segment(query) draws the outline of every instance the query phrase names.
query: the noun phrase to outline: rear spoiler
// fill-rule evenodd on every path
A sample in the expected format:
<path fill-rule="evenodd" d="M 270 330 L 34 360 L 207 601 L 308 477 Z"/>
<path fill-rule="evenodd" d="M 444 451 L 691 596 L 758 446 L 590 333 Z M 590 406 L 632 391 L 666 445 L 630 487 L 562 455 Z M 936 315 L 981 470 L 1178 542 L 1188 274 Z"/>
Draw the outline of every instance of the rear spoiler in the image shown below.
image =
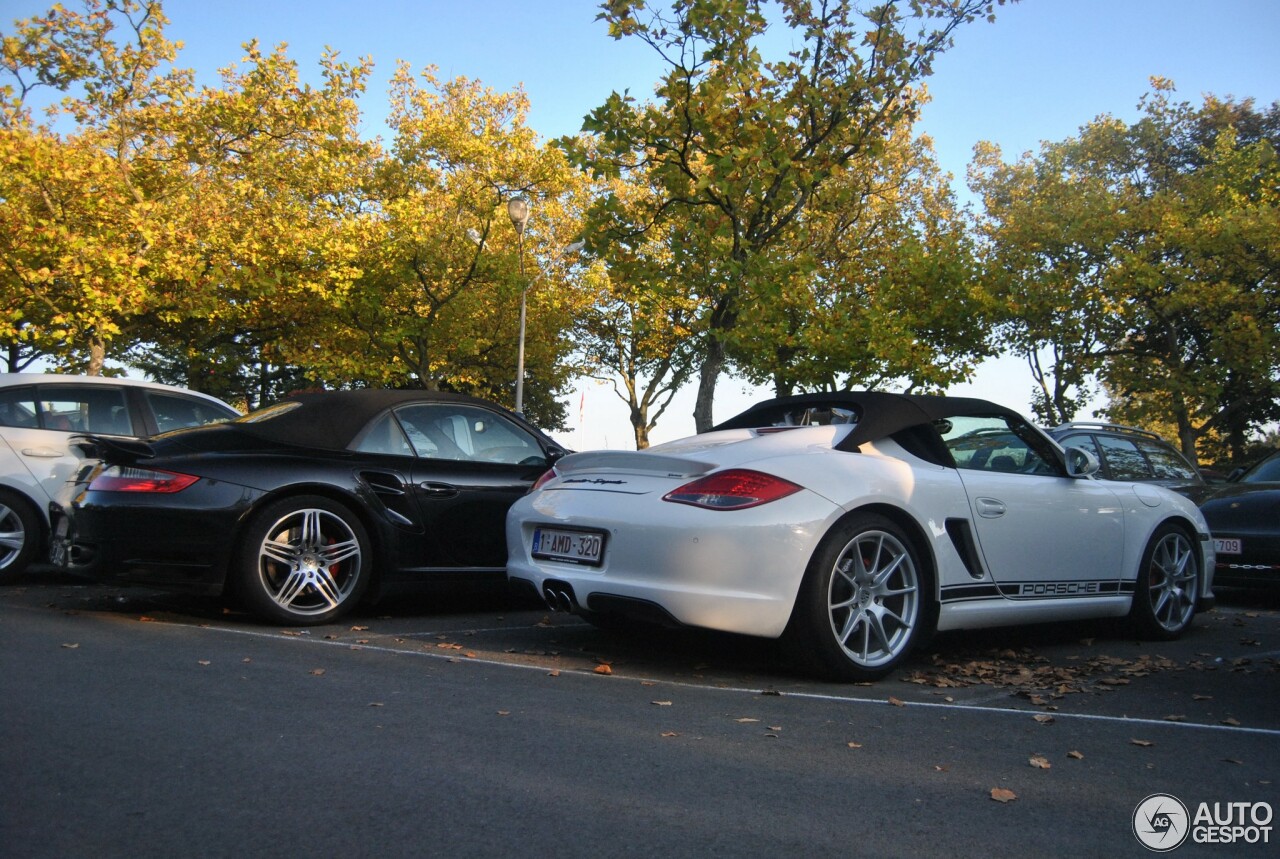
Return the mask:
<path fill-rule="evenodd" d="M 128 462 L 154 457 L 154 450 L 146 440 L 82 434 L 70 436 L 69 446 L 80 451 L 85 458 L 123 461 Z"/>

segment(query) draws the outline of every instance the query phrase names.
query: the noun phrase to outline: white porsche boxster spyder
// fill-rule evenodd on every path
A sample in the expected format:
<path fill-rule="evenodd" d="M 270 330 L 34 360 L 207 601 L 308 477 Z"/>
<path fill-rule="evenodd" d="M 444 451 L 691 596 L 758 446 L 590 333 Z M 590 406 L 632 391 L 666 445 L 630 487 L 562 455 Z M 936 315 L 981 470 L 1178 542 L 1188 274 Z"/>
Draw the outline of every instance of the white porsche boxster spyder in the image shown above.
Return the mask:
<path fill-rule="evenodd" d="M 1015 412 L 979 399 L 854 392 L 795 396 L 766 401 L 703 434 L 640 451 L 589 451 L 566 456 L 510 509 L 507 520 L 508 576 L 514 585 L 534 588 L 554 609 L 572 611 L 603 627 L 625 618 L 781 639 L 805 668 L 835 679 L 864 680 L 884 676 L 934 631 L 1126 615 L 1143 638 L 1172 639 L 1189 627 L 1196 611 L 1212 605 L 1213 542 L 1195 505 L 1161 486 L 1094 479 L 1098 461 L 1085 450 L 1065 450 Z"/>

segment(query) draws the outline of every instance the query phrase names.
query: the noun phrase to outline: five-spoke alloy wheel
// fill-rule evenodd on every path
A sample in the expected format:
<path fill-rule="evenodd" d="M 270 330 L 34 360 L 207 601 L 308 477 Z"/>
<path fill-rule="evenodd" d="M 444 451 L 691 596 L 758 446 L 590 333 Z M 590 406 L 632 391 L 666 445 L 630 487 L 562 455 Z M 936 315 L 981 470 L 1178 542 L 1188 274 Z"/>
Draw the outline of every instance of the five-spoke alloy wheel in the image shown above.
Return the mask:
<path fill-rule="evenodd" d="M 368 585 L 372 559 L 368 535 L 357 517 L 341 505 L 320 496 L 303 496 L 281 500 L 263 509 L 251 523 L 240 546 L 237 567 L 243 597 L 251 610 L 267 619 L 295 625 L 311 625 L 332 621 L 357 603 Z"/>

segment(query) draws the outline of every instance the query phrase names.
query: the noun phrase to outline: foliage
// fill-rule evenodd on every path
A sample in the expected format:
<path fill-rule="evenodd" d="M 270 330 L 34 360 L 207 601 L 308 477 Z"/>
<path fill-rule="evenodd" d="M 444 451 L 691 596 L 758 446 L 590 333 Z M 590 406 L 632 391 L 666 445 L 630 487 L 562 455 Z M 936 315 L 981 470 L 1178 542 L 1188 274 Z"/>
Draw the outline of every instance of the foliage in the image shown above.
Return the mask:
<path fill-rule="evenodd" d="M 700 431 L 711 426 L 715 382 L 725 367 L 731 338 L 746 308 L 776 295 L 779 285 L 798 274 L 787 252 L 803 243 L 792 231 L 816 192 L 851 162 L 876 160 L 890 131 L 913 120 L 918 103 L 908 95 L 910 85 L 929 73 L 934 56 L 949 45 L 953 29 L 996 6 L 986 0 L 920 0 L 907 4 L 887 2 L 860 15 L 850 0 L 780 0 L 781 20 L 802 46 L 780 61 L 765 61 L 758 48 L 769 25 L 759 0 L 676 0 L 667 13 L 641 1 L 611 0 L 601 13 L 615 38 L 638 38 L 661 55 L 669 67 L 655 89 L 658 102 L 638 107 L 628 95 L 615 93 L 587 117 L 584 128 L 595 135 L 595 145 L 580 162 L 602 176 L 618 176 L 642 164 L 660 193 L 637 227 L 642 230 L 674 217 L 718 240 L 726 253 L 688 286 L 707 306 L 696 423 Z"/>
<path fill-rule="evenodd" d="M 715 239 L 676 216 L 646 229 L 637 229 L 638 214 L 647 210 L 662 191 L 651 184 L 645 170 L 641 167 L 619 177 L 599 181 L 588 215 L 587 247 L 599 260 L 597 287 L 593 302 L 580 318 L 574 335 L 587 372 L 612 385 L 616 395 L 626 404 L 637 450 L 649 447 L 648 435 L 694 371 L 702 316 L 700 299 L 690 287 L 692 273 L 706 267 L 717 255 L 707 244 Z M 592 145 L 586 138 L 562 142 L 571 152 Z"/>
<path fill-rule="evenodd" d="M 756 383 L 772 381 L 777 395 L 791 394 L 795 388 L 831 390 L 900 388 L 940 390 L 967 377 L 986 350 L 986 298 L 975 277 L 967 230 L 947 181 L 934 164 L 928 139 L 912 139 L 905 124 L 892 132 L 875 163 L 850 165 L 822 187 L 788 239 L 792 273 L 744 310 L 732 339 L 731 353 L 737 365 Z"/>
<path fill-rule="evenodd" d="M 1280 105 L 1258 114 L 1250 101 L 1236 103 L 1207 96 L 1201 108 L 1171 101 L 1172 84 L 1157 79 L 1140 106 L 1145 115 L 1131 127 L 1105 116 L 1082 128 L 1078 138 L 1044 146 L 1038 157 L 1026 156 L 1014 165 L 1002 164 L 998 149 L 985 147 L 970 174 L 986 204 L 989 278 L 1009 312 L 1001 335 L 1008 346 L 1033 361 L 1044 349 L 1052 350 L 1055 363 L 1041 373 L 1040 417 L 1053 422 L 1069 419 L 1088 392 L 1087 379 L 1098 378 L 1112 395 L 1108 416 L 1124 423 L 1173 425 L 1185 453 L 1195 457 L 1197 442 L 1222 437 L 1238 452 L 1249 428 L 1280 418 L 1280 304 L 1276 276 L 1280 247 L 1280 168 L 1276 145 L 1280 140 Z"/>

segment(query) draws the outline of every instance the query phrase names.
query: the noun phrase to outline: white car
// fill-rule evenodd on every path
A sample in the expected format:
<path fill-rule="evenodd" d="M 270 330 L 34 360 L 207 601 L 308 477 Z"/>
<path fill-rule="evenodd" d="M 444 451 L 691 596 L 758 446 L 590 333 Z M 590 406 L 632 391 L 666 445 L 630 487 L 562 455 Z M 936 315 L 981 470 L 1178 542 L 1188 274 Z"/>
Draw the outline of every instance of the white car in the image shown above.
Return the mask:
<path fill-rule="evenodd" d="M 49 546 L 49 503 L 80 461 L 68 444 L 72 435 L 83 432 L 122 437 L 137 437 L 234 418 L 240 413 L 215 397 L 180 388 L 132 379 L 18 373 L 0 375 L 0 582 L 17 577 Z"/>
<path fill-rule="evenodd" d="M 1142 636 L 1170 640 L 1188 628 L 1197 609 L 1211 606 L 1214 550 L 1205 521 L 1193 503 L 1158 485 L 1097 480 L 1098 460 L 1083 450 L 1066 451 L 1015 412 L 979 399 L 858 392 L 791 396 L 762 403 L 704 434 L 638 451 L 588 451 L 566 456 L 507 514 L 508 576 L 514 586 L 535 589 L 553 609 L 574 611 L 603 627 L 623 618 L 779 638 L 806 668 L 835 679 L 866 680 L 884 676 L 933 631 L 1127 615 Z"/>

